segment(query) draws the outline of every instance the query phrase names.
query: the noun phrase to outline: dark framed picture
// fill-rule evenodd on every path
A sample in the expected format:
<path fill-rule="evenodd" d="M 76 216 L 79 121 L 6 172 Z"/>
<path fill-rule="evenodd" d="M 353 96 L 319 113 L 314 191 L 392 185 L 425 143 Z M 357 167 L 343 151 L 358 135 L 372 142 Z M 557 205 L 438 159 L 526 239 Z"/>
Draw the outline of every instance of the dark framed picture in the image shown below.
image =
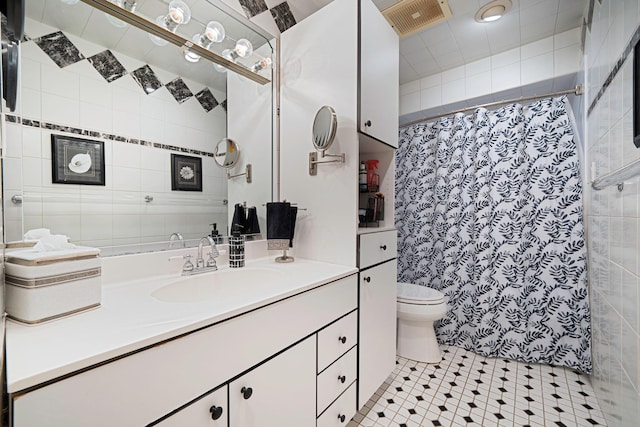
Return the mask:
<path fill-rule="evenodd" d="M 202 159 L 199 157 L 195 157 L 175 154 L 171 154 L 171 164 L 172 190 L 181 191 L 202 191 Z"/>
<path fill-rule="evenodd" d="M 91 140 L 74 137 L 59 135 L 51 135 L 52 163 L 52 182 L 62 184 L 105 185 L 105 170 L 104 143 L 100 141 Z"/>

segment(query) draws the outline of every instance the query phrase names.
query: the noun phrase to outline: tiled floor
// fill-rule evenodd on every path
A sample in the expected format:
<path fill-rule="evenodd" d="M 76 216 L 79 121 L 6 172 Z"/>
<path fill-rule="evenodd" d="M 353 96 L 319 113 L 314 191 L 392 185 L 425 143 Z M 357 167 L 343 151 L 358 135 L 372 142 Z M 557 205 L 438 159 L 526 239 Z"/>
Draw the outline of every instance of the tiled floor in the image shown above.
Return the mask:
<path fill-rule="evenodd" d="M 484 357 L 459 348 L 443 346 L 444 360 L 437 365 L 420 363 L 399 357 L 394 373 L 350 423 L 348 427 L 391 426 L 395 427 L 440 426 L 545 426 L 560 427 L 606 425 L 587 376 L 570 369 Z"/>

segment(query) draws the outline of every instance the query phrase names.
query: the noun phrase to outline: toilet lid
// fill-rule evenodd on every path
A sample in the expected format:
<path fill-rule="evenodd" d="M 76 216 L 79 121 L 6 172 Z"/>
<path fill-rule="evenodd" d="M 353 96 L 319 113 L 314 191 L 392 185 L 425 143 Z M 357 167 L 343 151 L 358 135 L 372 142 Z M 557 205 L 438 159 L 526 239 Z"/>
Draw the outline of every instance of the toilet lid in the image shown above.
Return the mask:
<path fill-rule="evenodd" d="M 443 302 L 444 298 L 444 294 L 434 289 L 424 286 L 408 283 L 397 282 L 397 298 L 399 302 L 405 302 L 415 304 L 437 304 Z"/>

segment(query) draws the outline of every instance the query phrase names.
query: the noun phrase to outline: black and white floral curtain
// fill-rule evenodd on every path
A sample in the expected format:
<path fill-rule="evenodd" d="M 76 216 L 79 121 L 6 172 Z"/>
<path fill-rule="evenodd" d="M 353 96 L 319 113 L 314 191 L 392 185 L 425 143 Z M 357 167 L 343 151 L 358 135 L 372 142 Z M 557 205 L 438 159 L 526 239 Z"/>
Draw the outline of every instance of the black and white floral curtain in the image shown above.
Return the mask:
<path fill-rule="evenodd" d="M 398 280 L 436 288 L 446 295 L 449 312 L 435 327 L 440 343 L 460 346 L 484 355 L 573 367 L 584 372 L 591 372 L 590 339 L 590 316 L 588 300 L 581 178 L 577 142 L 569 115 L 567 97 L 540 100 L 527 107 L 512 103 L 493 112 L 483 109 L 401 129 L 399 148 L 396 153 L 396 225 L 399 234 Z"/>

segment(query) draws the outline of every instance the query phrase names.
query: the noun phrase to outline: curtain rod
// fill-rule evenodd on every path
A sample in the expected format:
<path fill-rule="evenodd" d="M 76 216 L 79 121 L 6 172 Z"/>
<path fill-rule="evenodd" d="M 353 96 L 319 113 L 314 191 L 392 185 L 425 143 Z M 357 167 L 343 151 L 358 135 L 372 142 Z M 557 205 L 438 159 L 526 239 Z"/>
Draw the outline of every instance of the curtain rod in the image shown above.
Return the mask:
<path fill-rule="evenodd" d="M 507 104 L 538 99 L 562 95 L 569 94 L 578 95 L 578 96 L 583 94 L 583 88 L 582 84 L 578 84 L 573 89 L 549 93 L 546 94 L 523 97 L 507 100 L 492 102 L 478 105 L 448 112 L 429 117 L 427 117 L 416 120 L 400 125 L 401 128 L 428 121 L 446 116 L 468 111 L 476 110 L 478 108 L 487 108 Z"/>

